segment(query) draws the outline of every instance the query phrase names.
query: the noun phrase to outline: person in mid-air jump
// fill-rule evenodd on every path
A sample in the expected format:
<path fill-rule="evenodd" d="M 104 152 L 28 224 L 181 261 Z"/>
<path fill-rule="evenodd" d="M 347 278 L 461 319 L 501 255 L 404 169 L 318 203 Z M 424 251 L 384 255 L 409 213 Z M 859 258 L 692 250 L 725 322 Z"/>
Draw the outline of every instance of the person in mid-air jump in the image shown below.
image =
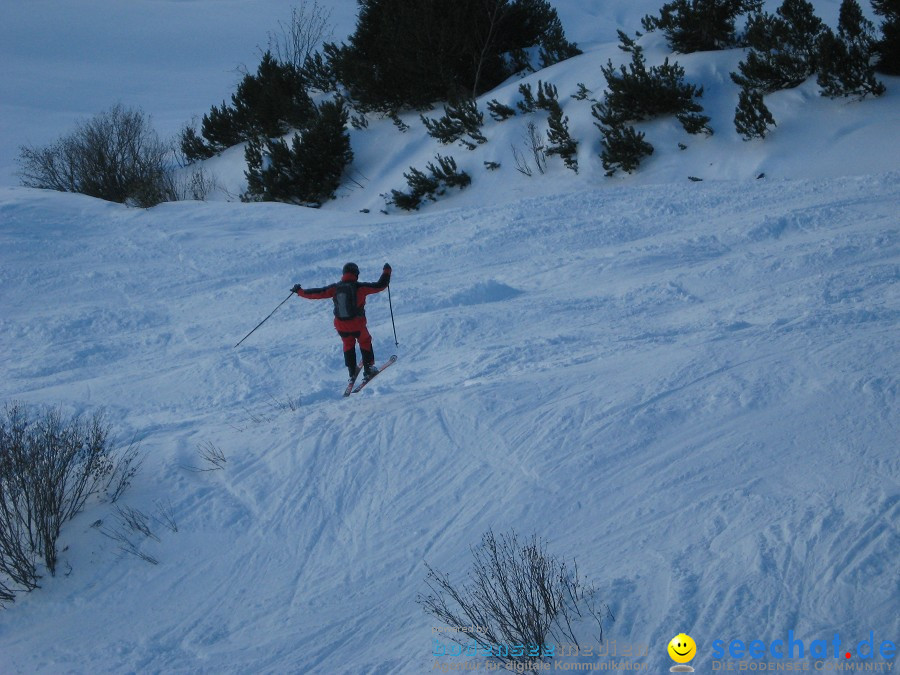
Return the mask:
<path fill-rule="evenodd" d="M 371 336 L 368 331 L 364 308 L 367 296 L 384 290 L 389 285 L 392 269 L 390 265 L 385 263 L 381 277 L 375 282 L 359 282 L 359 267 L 353 262 L 343 265 L 341 281 L 321 288 L 303 289 L 300 284 L 295 284 L 290 290 L 299 296 L 308 299 L 332 299 L 334 303 L 334 327 L 342 339 L 345 363 L 348 369 L 351 381 L 357 374 L 356 342 L 358 341 L 362 357 L 364 381 L 370 379 L 379 371 L 375 366 L 375 358 Z"/>

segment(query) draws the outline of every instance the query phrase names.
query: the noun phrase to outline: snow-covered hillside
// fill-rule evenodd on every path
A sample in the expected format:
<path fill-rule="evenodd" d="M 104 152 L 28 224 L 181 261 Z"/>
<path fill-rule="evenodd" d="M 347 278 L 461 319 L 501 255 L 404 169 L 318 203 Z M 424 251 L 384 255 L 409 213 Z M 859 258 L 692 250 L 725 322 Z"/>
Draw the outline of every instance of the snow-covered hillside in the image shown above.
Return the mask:
<path fill-rule="evenodd" d="M 727 78 L 739 52 L 678 58 L 705 93 L 716 134 L 677 150 L 683 135 L 665 121 L 646 126 L 658 151 L 634 177 L 604 179 L 588 103 L 566 100 L 574 135 L 582 141 L 578 177 L 559 165 L 530 180 L 513 169 L 510 150 L 524 120 L 488 124 L 489 142 L 474 152 L 452 148 L 474 185 L 415 214 L 381 214 L 380 191 L 402 187 L 402 172 L 442 151 L 414 118 L 406 135 L 379 119 L 353 135 L 356 169 L 369 180 L 318 211 L 277 204 L 175 203 L 140 211 L 80 196 L 0 187 L 0 400 L 64 406 L 70 413 L 105 407 L 121 440 L 139 437 L 147 459 L 124 502 L 149 514 L 170 511 L 178 526 L 140 544 L 159 564 L 124 555 L 93 524 L 116 519 L 110 504 L 93 504 L 62 531 L 60 574 L 0 613 L 0 672 L 195 672 L 424 673 L 465 658 L 433 656 L 436 621 L 416 605 L 428 563 L 462 581 L 482 532 L 512 529 L 546 538 L 550 552 L 576 561 L 616 618 L 604 626 L 607 646 L 649 646 L 649 655 L 625 659 L 658 672 L 671 666 L 665 644 L 680 631 L 697 640 L 696 670 L 712 670 L 715 640 L 841 639 L 852 658 L 818 660 L 824 664 L 864 664 L 856 645 L 863 640 L 900 642 L 898 391 L 900 241 L 899 80 L 881 100 L 852 103 L 819 99 L 813 83 L 772 98 L 779 129 L 763 143 L 744 144 L 729 125 L 737 90 Z M 357 397 L 339 399 L 346 375 L 328 304 L 292 299 L 238 349 L 232 346 L 286 297 L 293 282 L 314 286 L 332 282 L 349 259 L 374 280 L 386 260 L 393 265 L 392 298 L 399 344 L 395 349 L 386 294 L 371 297 L 367 311 L 379 362 L 396 351 L 399 363 Z M 600 90 L 599 65 L 616 56 L 615 27 L 633 31 L 653 2 L 557 2 L 567 31 L 587 53 L 528 79 L 551 79 L 567 97 L 579 82 Z M 241 19 L 249 6 L 261 24 L 278 2 L 139 1 L 122 12 L 194 12 L 198 22 L 219 6 L 217 26 Z M 190 90 L 201 73 L 174 60 L 159 99 L 167 105 Z M 209 164 L 231 191 L 240 183 L 242 153 L 234 149 Z M 168 109 L 179 124 L 228 94 L 224 92 Z M 213 445 L 228 458 L 224 470 L 197 473 L 201 449 Z M 71 98 L 54 121 L 42 118 L 43 142 L 66 130 Z M 39 96 L 15 75 L 0 80 L 32 103 Z M 134 53 L 136 73 L 150 73 L 149 47 Z M 17 4 L 13 18 L 36 31 L 37 18 Z M 511 101 L 519 83 L 511 82 L 485 97 Z M 247 62 L 271 23 L 232 60 Z M 833 25 L 838 2 L 823 2 L 820 14 Z M 662 59 L 663 42 L 649 35 L 647 52 Z M 91 0 L 83 11 L 108 9 L 111 1 Z M 492 158 L 504 165 L 493 173 L 478 167 Z M 4 130 L 2 165 L 9 166 L 9 138 Z M 32 7 L 59 9 L 60 3 L 39 0 Z"/>
<path fill-rule="evenodd" d="M 607 638 L 660 646 L 681 629 L 697 637 L 705 664 L 712 638 L 842 635 L 897 637 L 897 458 L 898 175 L 876 177 L 599 190 L 367 225 L 355 217 L 264 205 L 174 204 L 143 212 L 77 197 L 8 190 L 3 194 L 3 398 L 110 409 L 124 436 L 140 434 L 149 459 L 127 503 L 152 512 L 158 502 L 173 504 L 180 530 L 144 544 L 159 566 L 124 557 L 89 524 L 112 515 L 108 506 L 93 507 L 64 531 L 71 570 L 0 615 L 3 662 L 15 670 L 204 670 L 319 672 L 423 672 L 431 668 L 431 620 L 413 601 L 423 587 L 424 561 L 462 575 L 468 549 L 488 527 L 536 532 L 598 583 L 616 616 Z M 349 255 L 372 277 L 387 258 L 397 270 L 392 288 L 402 360 L 360 398 L 338 399 L 344 372 L 327 305 L 293 300 L 237 351 L 231 346 L 282 298 L 291 282 L 327 282 Z M 385 297 L 375 298 L 369 312 L 379 357 L 393 351 Z M 222 473 L 186 472 L 206 442 L 221 448 L 229 462 Z M 656 668 L 667 661 L 662 648 L 645 660 Z"/>

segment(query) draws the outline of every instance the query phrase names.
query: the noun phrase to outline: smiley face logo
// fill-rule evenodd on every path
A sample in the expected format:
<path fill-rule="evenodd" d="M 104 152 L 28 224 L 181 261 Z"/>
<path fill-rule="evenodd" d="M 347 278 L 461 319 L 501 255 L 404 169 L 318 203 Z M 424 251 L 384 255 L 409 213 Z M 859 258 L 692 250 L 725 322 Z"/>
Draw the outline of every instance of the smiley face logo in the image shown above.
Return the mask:
<path fill-rule="evenodd" d="M 696 645 L 694 641 L 690 636 L 683 633 L 680 633 L 672 638 L 668 645 L 668 652 L 673 661 L 680 664 L 688 663 L 696 654 Z"/>

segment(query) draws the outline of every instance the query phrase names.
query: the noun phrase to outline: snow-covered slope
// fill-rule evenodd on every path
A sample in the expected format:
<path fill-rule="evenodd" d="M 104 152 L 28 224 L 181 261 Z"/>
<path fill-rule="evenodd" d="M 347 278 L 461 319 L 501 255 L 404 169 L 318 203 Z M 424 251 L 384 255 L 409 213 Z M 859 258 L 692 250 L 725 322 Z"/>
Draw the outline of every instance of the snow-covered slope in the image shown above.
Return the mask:
<path fill-rule="evenodd" d="M 628 63 L 631 57 L 621 51 L 614 34 L 610 41 L 583 44 L 586 53 L 522 78 L 515 77 L 477 100 L 485 121 L 482 131 L 488 142 L 469 151 L 461 143 L 445 145 L 428 136 L 420 117 L 438 118 L 444 113 L 441 103 L 428 113 L 410 112 L 398 116 L 409 129 L 401 132 L 392 120 L 369 114 L 365 130 L 350 129 L 354 160 L 335 199 L 322 208 L 337 212 L 366 211 L 373 213 L 398 210 L 385 204 L 392 190 L 408 190 L 404 174 L 412 167 L 422 170 L 439 155 L 453 157 L 460 170 L 470 174 L 473 186 L 461 192 L 453 190 L 434 204 L 425 204 L 424 209 L 479 206 L 489 194 L 491 203 L 515 202 L 523 198 L 618 185 L 649 185 L 691 180 L 753 180 L 760 176 L 771 178 L 820 178 L 879 173 L 897 169 L 900 148 L 900 78 L 879 76 L 889 89 L 882 97 L 862 101 L 822 98 L 814 77 L 799 87 L 765 97 L 777 125 L 764 140 L 744 141 L 734 128 L 734 116 L 740 89 L 730 78 L 744 55 L 743 49 L 672 56 L 661 33 L 652 33 L 641 38 L 650 65 L 661 64 L 667 57 L 685 68 L 685 81 L 704 88 L 700 102 L 714 132 L 711 136 L 687 134 L 674 117 L 638 124 L 655 150 L 636 173 L 607 176 L 601 161 L 601 136 L 592 113 L 593 101 L 601 99 L 607 82 L 600 69 L 610 61 L 617 65 Z M 578 142 L 578 173 L 566 168 L 559 157 L 548 157 L 545 173 L 538 170 L 526 139 L 527 125 L 533 122 L 541 139 L 546 139 L 547 112 L 524 113 L 502 122 L 491 119 L 486 104 L 494 99 L 515 109 L 522 98 L 518 87 L 527 83 L 536 94 L 540 82 L 550 82 L 556 87 L 572 138 Z M 204 168 L 220 187 L 210 199 L 234 198 L 246 190 L 244 150 L 240 145 L 205 163 Z M 592 94 L 585 101 L 572 98 L 582 83 Z M 520 172 L 515 152 L 526 160 L 532 175 Z M 640 20 L 623 25 L 630 35 L 640 27 Z"/>
<path fill-rule="evenodd" d="M 424 580 L 423 560 L 462 576 L 471 546 L 488 527 L 538 533 L 599 585 L 616 618 L 607 639 L 651 645 L 650 666 L 668 663 L 662 644 L 682 629 L 698 639 L 701 666 L 708 667 L 711 639 L 796 635 L 897 636 L 897 457 L 898 173 L 875 177 L 826 180 L 731 182 L 609 189 L 381 222 L 275 205 L 173 204 L 143 212 L 76 197 L 11 189 L 2 193 L 3 397 L 62 403 L 75 410 L 107 405 L 123 436 L 139 433 L 149 459 L 127 502 L 148 512 L 171 502 L 180 530 L 144 544 L 159 566 L 124 557 L 90 523 L 113 516 L 108 506 L 95 506 L 64 530 L 64 558 L 72 568 L 0 615 L 3 662 L 14 670 L 252 670 L 288 672 L 425 672 L 431 668 L 431 620 L 414 602 Z M 282 298 L 292 282 L 325 283 L 350 255 L 373 277 L 386 258 L 396 269 L 392 290 L 402 359 L 363 396 L 339 401 L 343 367 L 327 304 L 293 300 L 236 351 L 231 346 Z M 386 296 L 373 297 L 369 314 L 380 358 L 393 351 Z M 229 460 L 225 471 L 195 474 L 199 445 L 219 446 Z"/>
<path fill-rule="evenodd" d="M 591 113 L 591 102 L 571 99 L 581 82 L 599 99 L 606 84 L 600 69 L 610 60 L 621 65 L 630 59 L 618 48 L 617 29 L 635 35 L 643 15 L 659 12 L 658 0 L 564 0 L 555 4 L 567 33 L 585 53 L 522 79 L 516 78 L 479 99 L 489 142 L 472 153 L 458 146 L 442 146 L 427 135 L 417 112 L 400 116 L 411 129 L 402 134 L 391 121 L 370 114 L 368 130 L 350 132 L 355 159 L 337 199 L 324 207 L 342 212 L 385 209 L 383 194 L 406 187 L 403 175 L 412 166 L 422 169 L 439 153 L 452 156 L 473 178 L 474 189 L 449 197 L 454 206 L 483 203 L 484 196 L 514 201 L 524 196 L 549 195 L 619 182 L 646 184 L 688 180 L 689 175 L 704 180 L 753 178 L 762 173 L 774 178 L 831 177 L 893 170 L 900 151 L 900 78 L 883 78 L 889 90 L 883 98 L 863 102 L 821 99 L 815 82 L 765 98 L 778 124 L 765 142 L 744 143 L 734 129 L 733 118 L 739 90 L 729 77 L 742 57 L 742 50 L 686 55 L 670 55 L 660 32 L 642 37 L 649 66 L 669 57 L 685 66 L 686 80 L 704 88 L 702 102 L 715 134 L 711 137 L 687 135 L 673 119 L 639 125 L 656 150 L 637 175 L 606 179 L 600 161 L 600 136 Z M 20 145 L 45 145 L 71 130 L 75 124 L 120 102 L 146 111 L 163 138 L 174 138 L 181 128 L 229 98 L 245 71 L 253 71 L 270 36 L 291 14 L 281 0 L 134 0 L 124 5 L 108 0 L 62 3 L 57 0 L 0 0 L 0 59 L 6 67 L 0 77 L 0 185 L 18 184 L 16 158 Z M 493 98 L 514 107 L 521 82 L 536 87 L 539 80 L 556 84 L 572 136 L 579 142 L 579 176 L 566 169 L 558 158 L 550 158 L 547 175 L 529 178 L 516 171 L 512 147 L 523 150 L 525 124 L 533 120 L 542 136 L 546 129 L 546 112 L 498 123 L 487 114 L 486 103 Z M 233 200 L 245 190 L 243 148 L 235 148 L 205 166 L 222 188 L 212 198 Z M 335 40 L 345 40 L 355 25 L 355 2 L 318 3 L 330 9 Z M 839 0 L 816 0 L 816 13 L 832 26 L 836 25 Z M 500 163 L 499 171 L 485 170 L 485 161 Z M 773 11 L 781 2 L 767 0 L 766 10 Z M 428 115 L 441 116 L 440 104 Z M 863 10 L 875 20 L 867 2 Z"/>
<path fill-rule="evenodd" d="M 515 171 L 510 144 L 520 144 L 525 118 L 485 125 L 489 142 L 474 152 L 438 146 L 412 114 L 405 135 L 384 119 L 353 133 L 355 179 L 321 210 L 223 201 L 166 204 L 143 212 L 87 198 L 11 187 L 0 187 L 0 400 L 64 406 L 71 413 L 105 407 L 122 441 L 139 436 L 147 459 L 124 503 L 152 515 L 170 512 L 179 526 L 140 543 L 157 565 L 124 555 L 93 524 L 116 522 L 112 506 L 94 503 L 62 532 L 60 574 L 0 613 L 0 672 L 195 672 L 421 673 L 466 659 L 433 657 L 433 627 L 440 625 L 416 604 L 428 563 L 462 581 L 484 530 L 536 533 L 598 586 L 616 619 L 605 626 L 607 646 L 649 646 L 649 654 L 627 660 L 657 671 L 671 666 L 665 644 L 680 631 L 697 640 L 697 671 L 713 668 L 713 640 L 841 639 L 859 665 L 859 640 L 900 641 L 898 391 L 900 79 L 887 79 L 888 95 L 862 103 L 820 99 L 813 83 L 770 97 L 779 126 L 764 142 L 742 143 L 730 125 L 737 94 L 727 75 L 741 57 L 738 52 L 679 57 L 690 80 L 702 85 L 715 136 L 692 139 L 665 120 L 643 127 L 658 150 L 633 177 L 604 178 L 589 103 L 568 98 L 580 81 L 599 94 L 606 58 L 622 61 L 614 29 L 634 30 L 656 2 L 556 2 L 568 33 L 587 53 L 528 78 L 556 83 L 580 147 L 577 177 L 552 158 L 546 175 L 528 178 Z M 19 140 L 43 143 L 68 129 L 73 111 L 89 115 L 116 101 L 144 105 L 168 131 L 227 96 L 234 64 L 249 61 L 282 14 L 281 2 L 139 0 L 110 13 L 111 0 L 81 2 L 82 22 L 67 3 L 4 1 L 0 55 L 18 54 L 0 79 L 4 131 L 0 152 L 1 174 Z M 237 350 L 232 346 L 287 296 L 291 284 L 324 285 L 352 258 L 374 279 L 386 260 L 395 268 L 391 289 L 399 346 L 394 346 L 386 294 L 371 297 L 367 311 L 379 361 L 396 351 L 399 363 L 358 397 L 340 400 L 345 371 L 328 304 L 292 299 Z M 402 172 L 433 159 L 435 152 L 454 155 L 474 185 L 414 214 L 382 214 L 382 191 L 403 187 Z M 92 65 L 83 108 L 62 65 L 74 57 L 40 30 L 84 32 L 95 25 L 98 47 L 79 56 Z M 27 31 L 53 46 L 46 55 L 59 80 L 47 97 L 25 75 L 39 64 Z M 231 193 L 241 190 L 242 151 L 235 148 L 207 165 Z M 139 20 L 170 40 L 159 81 L 152 48 L 123 27 Z M 227 456 L 225 470 L 197 473 L 201 450 L 214 445 Z M 352 27 L 352 3 L 334 3 L 339 33 Z M 109 79 L 130 64 L 141 96 Z M 518 79 L 483 97 L 515 101 Z M 132 60 L 110 58 L 101 46 L 132 45 Z M 665 57 L 662 40 L 644 37 L 650 61 Z M 839 2 L 817 4 L 832 25 Z"/>

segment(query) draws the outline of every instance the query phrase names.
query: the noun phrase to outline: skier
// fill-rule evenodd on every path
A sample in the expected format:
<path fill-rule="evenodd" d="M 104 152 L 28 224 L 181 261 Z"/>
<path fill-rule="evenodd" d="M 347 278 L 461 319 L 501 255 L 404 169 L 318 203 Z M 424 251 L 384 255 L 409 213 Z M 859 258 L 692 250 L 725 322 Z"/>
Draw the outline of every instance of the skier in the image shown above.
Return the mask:
<path fill-rule="evenodd" d="M 359 282 L 359 267 L 353 262 L 343 265 L 341 281 L 322 288 L 303 289 L 300 284 L 295 284 L 290 290 L 299 296 L 308 299 L 334 299 L 334 327 L 342 339 L 345 363 L 348 369 L 351 382 L 355 379 L 358 373 L 356 350 L 357 340 L 362 355 L 364 383 L 372 378 L 377 372 L 371 336 L 368 331 L 364 308 L 367 295 L 383 291 L 389 285 L 392 268 L 386 262 L 383 267 L 383 273 L 377 282 Z"/>

